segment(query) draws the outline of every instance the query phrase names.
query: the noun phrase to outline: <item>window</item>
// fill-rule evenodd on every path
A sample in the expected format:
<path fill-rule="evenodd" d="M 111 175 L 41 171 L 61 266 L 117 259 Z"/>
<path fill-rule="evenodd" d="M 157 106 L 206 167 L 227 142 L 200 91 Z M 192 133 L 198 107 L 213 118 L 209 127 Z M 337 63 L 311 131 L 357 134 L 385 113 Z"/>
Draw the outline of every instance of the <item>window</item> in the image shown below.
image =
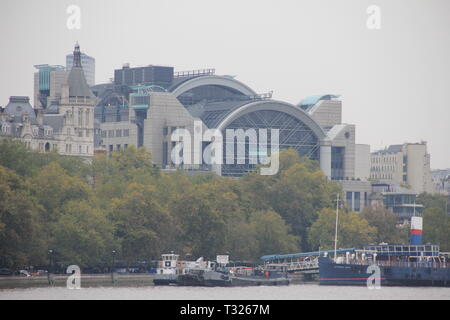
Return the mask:
<path fill-rule="evenodd" d="M 129 135 L 129 129 L 124 129 L 123 132 L 123 136 L 128 137 Z"/>
<path fill-rule="evenodd" d="M 78 115 L 78 125 L 81 127 L 83 123 L 82 121 L 83 111 L 81 110 L 79 110 Z"/>
<path fill-rule="evenodd" d="M 168 132 L 168 127 L 164 127 L 163 130 L 163 135 L 166 136 L 167 136 Z"/>
<path fill-rule="evenodd" d="M 113 152 L 113 145 L 109 145 L 109 152 Z"/>
<path fill-rule="evenodd" d="M 163 166 L 166 166 L 168 163 L 168 144 L 169 143 L 165 142 L 163 144 Z"/>
<path fill-rule="evenodd" d="M 114 137 L 114 130 L 109 130 L 108 133 L 108 137 L 111 137 L 109 138 Z"/>
<path fill-rule="evenodd" d="M 116 147 L 119 152 L 121 149 L 121 145 L 119 144 L 118 143 Z"/>
<path fill-rule="evenodd" d="M 360 211 L 361 207 L 360 206 L 360 192 L 355 192 L 354 195 L 354 210 L 356 211 Z"/>
<path fill-rule="evenodd" d="M 123 130 L 120 129 L 116 130 L 115 135 L 117 137 L 121 137 L 122 135 L 122 131 Z"/>

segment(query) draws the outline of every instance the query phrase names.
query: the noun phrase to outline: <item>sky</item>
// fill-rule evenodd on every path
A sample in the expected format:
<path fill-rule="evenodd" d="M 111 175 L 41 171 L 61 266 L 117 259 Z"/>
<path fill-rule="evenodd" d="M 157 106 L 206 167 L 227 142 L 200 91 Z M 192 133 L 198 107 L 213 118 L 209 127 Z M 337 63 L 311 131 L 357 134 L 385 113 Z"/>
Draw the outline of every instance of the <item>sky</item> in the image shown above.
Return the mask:
<path fill-rule="evenodd" d="M 370 144 L 372 152 L 391 144 L 426 141 L 430 152 L 432 168 L 450 168 L 450 0 L 444 0 L 157 0 L 33 0 L 0 0 L 0 105 L 5 106 L 12 95 L 28 95 L 32 100 L 34 64 L 65 64 L 65 55 L 72 51 L 77 40 L 82 51 L 96 59 L 96 83 L 108 82 L 114 70 L 129 62 L 131 66 L 160 65 L 173 66 L 176 71 L 209 68 L 215 68 L 218 75 L 232 75 L 260 93 L 273 91 L 273 98 L 296 104 L 307 96 L 319 94 L 340 94 L 343 104 L 343 122 L 356 125 L 356 143 Z M 72 4 L 80 7 L 80 29 L 69 29 L 66 24 L 71 15 L 66 9 Z M 375 4 L 380 10 L 379 29 L 369 29 L 366 22 L 375 17 L 366 9 Z"/>

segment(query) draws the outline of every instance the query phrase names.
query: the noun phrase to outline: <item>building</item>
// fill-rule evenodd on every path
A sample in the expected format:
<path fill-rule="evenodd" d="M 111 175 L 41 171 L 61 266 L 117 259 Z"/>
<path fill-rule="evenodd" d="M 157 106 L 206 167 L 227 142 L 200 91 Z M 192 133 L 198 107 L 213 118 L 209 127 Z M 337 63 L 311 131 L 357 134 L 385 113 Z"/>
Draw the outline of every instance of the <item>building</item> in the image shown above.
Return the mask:
<path fill-rule="evenodd" d="M 402 145 L 392 145 L 383 150 L 376 151 L 371 154 L 371 169 L 370 178 L 374 181 L 401 185 L 412 190 L 416 193 L 421 193 L 425 192 L 432 193 L 436 191 L 432 181 L 430 165 L 430 155 L 427 151 L 427 146 L 425 141 L 418 143 L 405 143 Z"/>
<path fill-rule="evenodd" d="M 38 71 L 34 73 L 34 109 L 44 109 L 51 105 L 53 101 L 58 101 L 61 97 L 62 86 L 67 80 L 68 73 L 64 67 L 59 65 L 53 65 L 44 64 L 40 65 L 35 65 L 35 67 Z"/>
<path fill-rule="evenodd" d="M 0 137 L 9 137 L 22 141 L 30 148 L 43 152 L 55 151 L 63 155 L 77 156 L 88 159 L 92 158 L 94 154 L 94 117 L 95 97 L 87 84 L 81 64 L 81 60 L 79 46 L 77 44 L 74 51 L 74 64 L 65 81 L 61 84 L 59 94 L 52 95 L 52 85 L 49 86 L 50 90 L 51 101 L 47 99 L 47 105 L 39 104 L 34 110 L 30 105 L 28 97 L 10 97 L 9 103 L 0 114 Z M 55 70 L 45 68 L 45 75 L 44 80 L 38 74 L 39 84 L 46 82 Z"/>
<path fill-rule="evenodd" d="M 251 136 L 244 140 L 245 150 L 244 157 L 238 159 L 235 153 L 229 164 L 223 152 L 223 164 L 210 166 L 207 162 L 175 164 L 172 158 L 177 146 L 170 136 L 178 129 L 186 129 L 190 132 L 209 129 L 219 130 L 225 137 L 228 129 L 256 130 L 256 142 L 262 137 L 257 129 L 279 129 L 279 149 L 293 148 L 301 155 L 317 161 L 321 169 L 328 178 L 339 183 L 344 191 L 344 202 L 352 211 L 360 211 L 368 206 L 381 204 L 399 215 L 402 220 L 421 212 L 420 205 L 415 204 L 415 194 L 428 189 L 429 156 L 425 143 L 391 146 L 385 150 L 370 153 L 370 145 L 356 144 L 356 126 L 342 122 L 342 101 L 338 95 L 326 94 L 306 97 L 296 105 L 272 98 L 272 92 L 259 94 L 250 87 L 231 76 L 217 75 L 214 69 L 174 72 L 173 67 L 151 65 L 132 68 L 127 64 L 114 71 L 114 81 L 89 87 L 85 75 L 80 48 L 76 44 L 73 56 L 73 65 L 68 72 L 59 66 L 40 65 L 35 76 L 35 109 L 30 106 L 28 97 L 11 97 L 10 102 L 0 114 L 0 135 L 22 139 L 29 147 L 44 152 L 55 150 L 60 154 L 91 158 L 95 152 L 111 152 L 125 149 L 129 146 L 145 147 L 152 155 L 153 162 L 164 170 L 172 170 L 178 168 L 194 172 L 213 171 L 222 176 L 237 177 L 256 169 L 256 165 L 250 161 L 253 156 Z M 202 152 L 209 150 L 212 141 L 201 138 L 199 147 Z M 192 138 L 191 145 L 198 142 Z"/>
<path fill-rule="evenodd" d="M 397 214 L 401 223 L 410 220 L 412 216 L 422 216 L 424 205 L 416 203 L 417 194 L 411 190 L 397 185 L 397 186 L 389 184 L 379 183 L 380 184 L 374 183 L 372 186 L 372 193 L 370 197 L 370 204 L 372 207 L 383 206 L 392 212 Z"/>
<path fill-rule="evenodd" d="M 450 195 L 450 169 L 440 169 L 442 170 L 436 169 L 438 170 L 432 170 L 431 175 L 432 173 L 432 179 L 435 186 L 435 188 L 439 193 L 447 195 Z"/>
<path fill-rule="evenodd" d="M 100 146 L 110 152 L 130 145 L 145 146 L 152 154 L 153 161 L 165 169 L 175 168 L 171 160 L 171 156 L 175 143 L 170 140 L 170 134 L 177 128 L 193 129 L 194 121 L 200 121 L 204 129 L 218 129 L 225 135 L 226 129 L 280 129 L 280 149 L 292 148 L 298 151 L 300 155 L 319 161 L 321 167 L 327 176 L 331 177 L 332 144 L 339 148 L 343 168 L 349 168 L 347 174 L 354 176 L 354 155 L 348 156 L 346 152 L 354 152 L 354 127 L 345 125 L 335 129 L 331 140 L 326 132 L 314 119 L 311 115 L 300 107 L 281 101 L 271 99 L 271 94 L 258 94 L 252 89 L 232 77 L 216 75 L 214 69 L 196 70 L 185 72 L 175 72 L 169 67 L 150 66 L 141 68 L 126 67 L 115 71 L 115 79 L 113 84 L 101 84 L 92 88 L 98 99 L 95 113 L 101 133 Z M 250 163 L 249 149 L 247 145 L 244 163 L 224 164 L 213 169 L 220 175 L 237 177 L 255 169 L 255 165 Z M 209 146 L 205 140 L 202 144 L 203 150 Z M 145 74 L 145 69 L 151 77 L 135 76 Z M 204 169 L 207 164 L 201 164 L 196 169 Z M 331 101 L 339 107 L 340 101 Z"/>
<path fill-rule="evenodd" d="M 91 57 L 84 53 L 81 53 L 81 64 L 87 82 L 89 86 L 94 86 L 95 84 L 95 58 Z M 74 64 L 74 56 L 73 54 L 70 54 L 66 55 L 66 69 L 69 73 L 72 68 Z"/>
<path fill-rule="evenodd" d="M 356 144 L 355 147 L 355 177 L 360 178 L 358 179 L 366 181 L 371 178 L 370 177 L 371 162 L 370 161 L 370 145 L 364 144 Z"/>

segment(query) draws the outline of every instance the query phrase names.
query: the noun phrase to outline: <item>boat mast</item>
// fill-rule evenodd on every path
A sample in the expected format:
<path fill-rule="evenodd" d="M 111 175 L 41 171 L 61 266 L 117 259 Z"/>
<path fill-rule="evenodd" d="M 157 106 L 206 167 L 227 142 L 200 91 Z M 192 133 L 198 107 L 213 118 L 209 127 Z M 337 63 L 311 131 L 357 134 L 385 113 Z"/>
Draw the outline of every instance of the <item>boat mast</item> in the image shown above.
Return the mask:
<path fill-rule="evenodd" d="M 334 259 L 336 263 L 337 247 L 337 241 L 338 223 L 338 217 L 339 211 L 338 213 L 339 205 L 339 193 L 337 194 L 336 205 L 336 217 L 335 234 L 335 238 L 334 243 L 335 241 L 334 252 Z"/>

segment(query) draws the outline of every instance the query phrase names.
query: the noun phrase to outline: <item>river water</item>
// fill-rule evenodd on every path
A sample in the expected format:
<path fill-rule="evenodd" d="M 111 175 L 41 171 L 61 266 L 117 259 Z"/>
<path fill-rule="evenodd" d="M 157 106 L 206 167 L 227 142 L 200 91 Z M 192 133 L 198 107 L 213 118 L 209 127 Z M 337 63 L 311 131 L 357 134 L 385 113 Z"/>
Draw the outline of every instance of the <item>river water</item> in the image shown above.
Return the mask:
<path fill-rule="evenodd" d="M 0 300 L 43 299 L 64 299 L 73 300 L 82 299 L 97 300 L 110 299 L 187 300 L 273 300 L 282 299 L 280 300 L 329 299 L 370 299 L 398 299 L 402 300 L 413 299 L 426 300 L 430 299 L 437 300 L 450 300 L 450 288 L 404 287 L 385 287 L 370 290 L 366 287 L 338 286 L 320 286 L 316 284 L 302 284 L 296 285 L 273 287 L 234 287 L 230 288 L 216 287 L 211 288 L 199 287 L 98 287 L 75 289 L 69 289 L 62 287 L 30 288 L 24 289 L 6 289 L 0 290 Z"/>

